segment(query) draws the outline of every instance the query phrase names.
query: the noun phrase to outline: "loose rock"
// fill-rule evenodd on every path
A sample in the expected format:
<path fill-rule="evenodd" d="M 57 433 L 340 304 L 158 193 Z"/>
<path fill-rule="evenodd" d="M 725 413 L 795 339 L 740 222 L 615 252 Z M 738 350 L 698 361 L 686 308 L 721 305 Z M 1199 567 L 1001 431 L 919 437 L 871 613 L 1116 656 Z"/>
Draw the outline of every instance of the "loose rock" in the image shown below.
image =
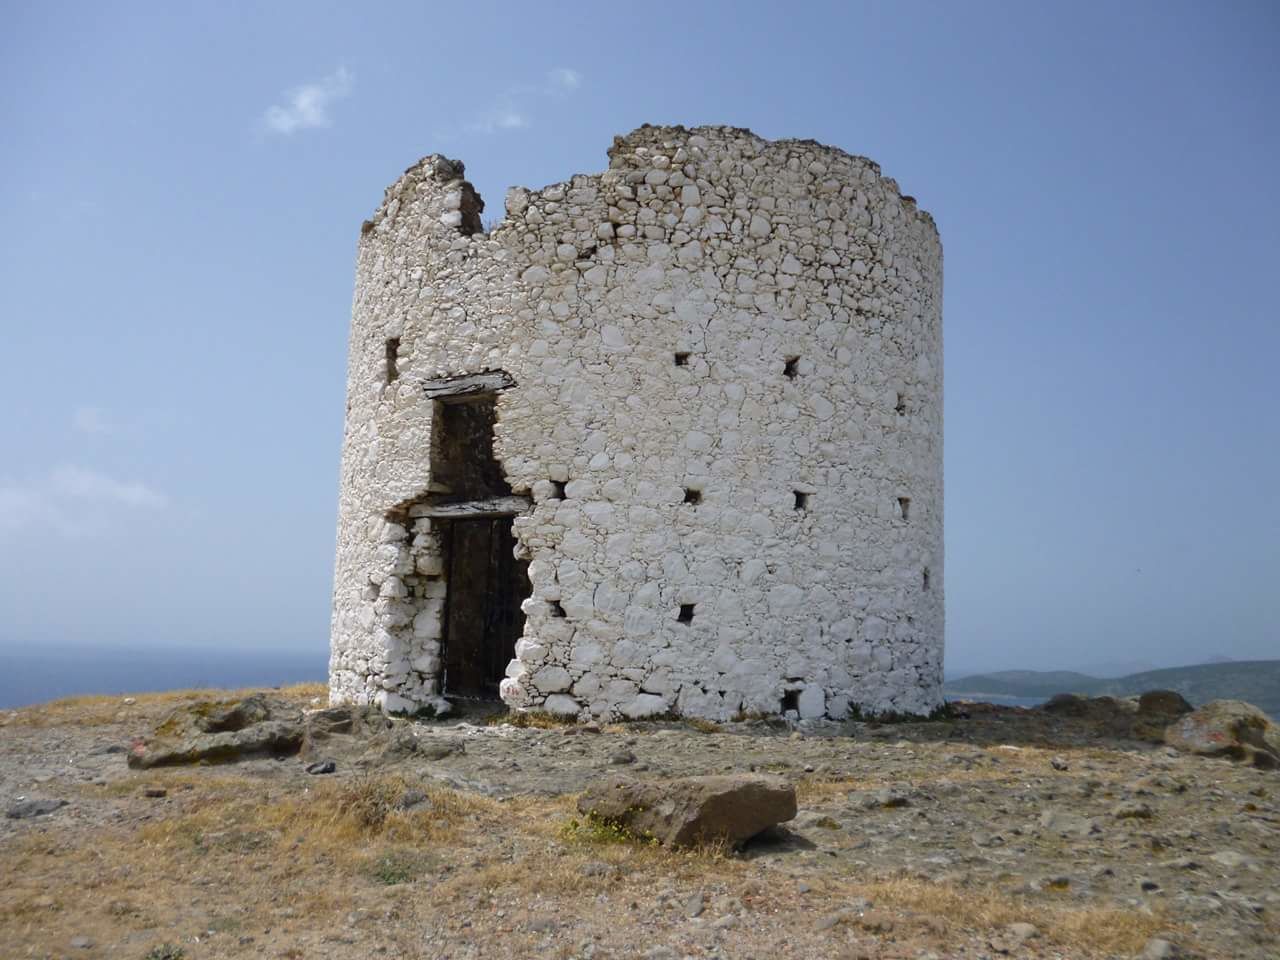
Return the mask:
<path fill-rule="evenodd" d="M 1208 756 L 1224 757 L 1264 768 L 1280 768 L 1280 727 L 1258 708 L 1240 700 L 1215 700 L 1187 715 L 1168 727 L 1165 732 L 1165 741 L 1178 750 Z"/>
<path fill-rule="evenodd" d="M 26 819 L 50 814 L 68 804 L 68 801 L 60 799 L 29 799 L 17 803 L 6 809 L 6 817 L 10 819 Z"/>
<path fill-rule="evenodd" d="M 666 845 L 684 845 L 722 840 L 738 845 L 769 827 L 794 818 L 797 810 L 794 786 L 779 777 L 753 774 L 691 777 L 671 780 L 639 780 L 620 777 L 589 787 L 577 802 L 579 812 L 615 823 L 639 835 L 654 837 Z"/>
<path fill-rule="evenodd" d="M 291 755 L 299 752 L 304 736 L 300 710 L 263 694 L 254 694 L 240 700 L 228 701 L 197 701 L 174 710 L 157 726 L 153 739 L 135 742 L 129 751 L 127 761 L 130 767 L 139 769 L 204 762 L 233 762 L 247 757 L 262 755 Z"/>
<path fill-rule="evenodd" d="M 159 741 L 136 744 L 128 756 L 128 766 L 138 769 L 148 769 L 160 766 L 179 765 L 203 762 L 232 762 L 246 757 L 265 754 L 290 755 L 297 753 L 301 746 L 303 734 L 300 724 L 278 721 L 265 721 L 235 731 L 198 735 L 169 742 Z"/>

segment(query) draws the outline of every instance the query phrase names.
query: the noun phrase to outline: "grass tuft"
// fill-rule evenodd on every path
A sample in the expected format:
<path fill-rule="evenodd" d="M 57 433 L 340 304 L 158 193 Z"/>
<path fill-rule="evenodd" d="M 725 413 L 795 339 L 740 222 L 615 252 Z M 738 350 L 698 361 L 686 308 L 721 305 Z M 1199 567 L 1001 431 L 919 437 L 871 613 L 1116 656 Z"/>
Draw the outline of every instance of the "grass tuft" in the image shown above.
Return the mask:
<path fill-rule="evenodd" d="M 556 715 L 541 711 L 510 711 L 505 713 L 497 713 L 487 718 L 486 723 L 491 726 L 509 725 L 519 728 L 554 729 L 563 727 L 577 725 L 577 717 Z"/>
<path fill-rule="evenodd" d="M 567 842 L 581 844 L 640 844 L 652 846 L 659 846 L 659 841 L 651 835 L 635 833 L 616 821 L 588 814 L 584 819 L 572 818 L 563 825 L 560 832 L 561 838 Z"/>
<path fill-rule="evenodd" d="M 684 718 L 685 725 L 704 734 L 711 734 L 721 732 L 722 728 L 719 723 L 706 719 L 695 717 Z"/>
<path fill-rule="evenodd" d="M 387 851 L 373 859 L 368 868 L 367 875 L 378 883 L 390 886 L 411 883 L 433 869 L 436 864 L 436 858 L 411 848 L 396 848 Z"/>
<path fill-rule="evenodd" d="M 1001 929 L 1015 922 L 1029 922 L 1036 926 L 1047 940 L 1071 947 L 1092 949 L 1111 955 L 1118 954 L 1129 955 L 1141 951 L 1147 940 L 1171 925 L 1163 907 L 1149 912 L 1105 906 L 1076 906 L 1037 902 L 993 888 L 960 888 L 948 883 L 937 883 L 903 875 L 856 885 L 856 893 L 873 901 L 879 907 L 891 906 L 945 919 L 961 925 L 982 930 Z"/>

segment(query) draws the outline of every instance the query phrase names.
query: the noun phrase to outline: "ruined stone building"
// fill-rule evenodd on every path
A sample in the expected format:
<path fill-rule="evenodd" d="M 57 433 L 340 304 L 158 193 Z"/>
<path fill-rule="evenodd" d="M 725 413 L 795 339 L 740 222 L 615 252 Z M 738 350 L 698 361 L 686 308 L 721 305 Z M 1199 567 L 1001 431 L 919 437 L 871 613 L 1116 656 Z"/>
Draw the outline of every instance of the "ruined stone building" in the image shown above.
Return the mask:
<path fill-rule="evenodd" d="M 678 714 L 717 719 L 753 714 L 844 717 L 850 709 L 926 713 L 940 704 L 943 643 L 942 252 L 933 220 L 871 161 L 808 141 L 766 141 L 744 129 L 645 127 L 613 142 L 607 170 L 536 190 L 511 189 L 504 218 L 484 231 L 481 201 L 458 162 L 429 155 L 399 177 L 361 231 L 350 347 L 330 671 L 334 702 L 378 702 L 391 712 L 441 708 L 449 698 L 499 697 L 514 708 L 601 718 Z"/>

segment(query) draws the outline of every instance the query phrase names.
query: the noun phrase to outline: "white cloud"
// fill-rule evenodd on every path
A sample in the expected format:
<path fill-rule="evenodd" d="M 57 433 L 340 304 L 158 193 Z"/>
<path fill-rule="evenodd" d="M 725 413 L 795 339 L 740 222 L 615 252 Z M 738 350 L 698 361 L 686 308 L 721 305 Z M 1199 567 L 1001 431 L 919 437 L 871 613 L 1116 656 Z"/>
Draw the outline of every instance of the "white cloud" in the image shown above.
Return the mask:
<path fill-rule="evenodd" d="M 327 127 L 331 125 L 330 108 L 333 102 L 349 95 L 355 77 L 344 67 L 340 67 L 335 72 L 317 82 L 297 87 L 287 93 L 285 104 L 270 106 L 264 114 L 263 120 L 268 130 L 284 135 L 289 135 L 301 130 Z"/>
<path fill-rule="evenodd" d="M 502 130 L 510 130 L 524 128 L 529 125 L 529 120 L 525 115 L 510 107 L 502 107 L 494 110 L 468 125 L 468 129 L 474 132 L 489 134 Z"/>
<path fill-rule="evenodd" d="M 54 470 L 51 479 L 51 487 L 56 496 L 91 501 L 118 503 L 133 507 L 164 507 L 167 503 L 167 498 L 146 485 L 137 481 L 121 482 L 91 470 L 70 466 L 63 466 Z"/>
<path fill-rule="evenodd" d="M 581 74 L 577 71 L 569 68 L 561 67 L 550 71 L 548 76 L 553 88 L 566 92 L 576 90 L 581 84 Z"/>
<path fill-rule="evenodd" d="M 162 509 L 170 502 L 164 494 L 139 481 L 121 481 L 87 468 L 65 465 L 55 469 L 46 477 L 38 481 L 22 482 L 0 479 L 0 531 L 13 530 L 40 525 L 47 527 L 65 536 L 73 536 L 101 528 L 102 511 L 115 507 L 130 509 Z M 86 506 L 95 506 L 96 510 L 86 511 Z"/>
<path fill-rule="evenodd" d="M 579 88 L 582 82 L 582 75 L 576 70 L 565 67 L 558 67 L 549 71 L 542 82 L 519 84 L 510 88 L 503 93 L 486 109 L 480 112 L 474 120 L 466 125 L 465 129 L 474 133 L 489 134 L 532 127 L 530 104 L 540 100 L 559 99 L 570 95 Z"/>

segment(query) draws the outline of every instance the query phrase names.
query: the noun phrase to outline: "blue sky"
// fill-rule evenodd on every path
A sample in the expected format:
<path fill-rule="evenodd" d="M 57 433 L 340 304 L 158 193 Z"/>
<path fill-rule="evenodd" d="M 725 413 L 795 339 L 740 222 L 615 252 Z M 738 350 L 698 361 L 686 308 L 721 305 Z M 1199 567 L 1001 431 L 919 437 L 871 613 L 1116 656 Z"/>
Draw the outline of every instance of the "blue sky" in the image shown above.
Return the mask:
<path fill-rule="evenodd" d="M 1245 4 L 619 4 L 9 4 L 0 40 L 0 436 L 0 650 L 50 646 L 319 649 L 326 647 L 348 325 L 357 230 L 400 171 L 429 151 L 463 158 L 494 219 L 508 185 L 540 185 L 604 167 L 611 137 L 645 122 L 746 125 L 765 137 L 809 137 L 872 157 L 937 219 L 945 250 L 948 663 L 953 667 L 1064 667 L 1280 656 L 1280 403 L 1276 276 L 1280 244 L 1280 7 Z"/>

